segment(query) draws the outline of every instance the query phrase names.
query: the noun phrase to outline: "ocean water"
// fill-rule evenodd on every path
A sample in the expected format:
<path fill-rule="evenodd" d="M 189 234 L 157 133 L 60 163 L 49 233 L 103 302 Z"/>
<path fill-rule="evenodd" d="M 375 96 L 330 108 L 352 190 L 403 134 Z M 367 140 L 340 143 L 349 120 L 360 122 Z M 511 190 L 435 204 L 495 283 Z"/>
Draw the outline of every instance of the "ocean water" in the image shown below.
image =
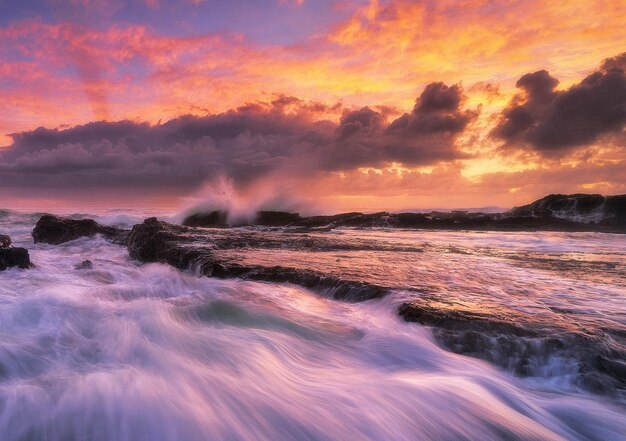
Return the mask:
<path fill-rule="evenodd" d="M 286 264 L 395 288 L 386 298 L 358 303 L 338 302 L 299 286 L 201 277 L 160 264 L 142 264 L 131 261 L 125 248 L 99 238 L 81 239 L 58 246 L 31 243 L 30 232 L 40 214 L 0 211 L 0 234 L 10 234 L 15 245 L 29 248 L 35 269 L 0 271 L 0 440 L 94 441 L 231 440 L 626 440 L 626 401 L 620 391 L 596 391 L 579 382 L 574 359 L 567 351 L 548 357 L 531 375 L 519 376 L 505 364 L 455 353 L 431 328 L 406 322 L 395 312 L 401 303 L 428 295 L 443 304 L 498 311 L 514 322 L 546 332 L 604 336 L 611 350 L 621 352 L 626 321 L 626 236 L 585 233 L 492 233 L 354 230 L 308 233 L 312 241 L 320 238 L 339 245 L 321 249 L 252 249 L 219 251 L 243 262 L 259 264 Z M 129 226 L 154 213 L 81 213 L 104 223 Z M 92 260 L 94 269 L 74 269 L 84 259 Z M 286 234 L 272 229 L 267 235 Z M 245 228 L 233 234 L 248 234 Z"/>

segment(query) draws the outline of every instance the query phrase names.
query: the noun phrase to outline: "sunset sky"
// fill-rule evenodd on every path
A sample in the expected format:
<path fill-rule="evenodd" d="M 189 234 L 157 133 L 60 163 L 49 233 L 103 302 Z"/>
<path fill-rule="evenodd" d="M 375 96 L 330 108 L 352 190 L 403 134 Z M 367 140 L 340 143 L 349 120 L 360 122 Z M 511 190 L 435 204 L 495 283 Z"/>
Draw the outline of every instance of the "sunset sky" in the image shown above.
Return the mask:
<path fill-rule="evenodd" d="M 241 193 L 269 192 L 290 193 L 327 211 L 473 207 L 521 205 L 549 193 L 626 193 L 626 1 L 568 1 L 250 0 L 246 1 L 190 0 L 58 0 L 24 1 L 0 0 L 0 206 L 49 208 L 54 206 L 177 207 L 209 190 L 218 176 L 227 176 Z"/>

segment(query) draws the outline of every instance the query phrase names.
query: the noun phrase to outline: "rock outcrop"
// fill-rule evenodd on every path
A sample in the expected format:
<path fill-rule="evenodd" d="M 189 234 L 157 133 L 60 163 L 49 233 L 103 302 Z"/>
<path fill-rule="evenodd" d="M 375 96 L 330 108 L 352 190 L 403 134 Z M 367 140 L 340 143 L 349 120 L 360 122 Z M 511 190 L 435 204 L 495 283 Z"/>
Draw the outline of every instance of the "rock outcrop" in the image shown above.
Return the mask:
<path fill-rule="evenodd" d="M 130 257 L 143 262 L 157 262 L 166 263 L 180 269 L 193 269 L 201 274 L 211 277 L 226 278 L 237 278 L 261 281 L 293 283 L 308 288 L 323 292 L 332 298 L 348 301 L 359 301 L 381 297 L 388 293 L 388 288 L 357 281 L 346 280 L 309 270 L 282 266 L 245 265 L 231 260 L 221 258 L 214 253 L 215 245 L 210 242 L 210 237 L 202 230 L 175 225 L 160 221 L 155 218 L 148 218 L 143 223 L 134 226 L 128 239 L 127 245 Z M 258 246 L 273 246 L 273 242 L 256 241 L 258 242 L 246 242 L 247 245 L 254 244 Z M 234 248 L 241 246 L 241 242 L 235 240 L 231 243 Z M 223 243 L 219 246 L 224 249 L 227 244 Z"/>
<path fill-rule="evenodd" d="M 581 194 L 572 195 L 549 195 L 530 204 L 500 213 L 457 211 L 446 212 L 434 211 L 427 213 L 390 213 L 386 212 L 372 213 L 351 212 L 333 215 L 302 217 L 297 213 L 277 211 L 260 211 L 252 224 L 262 226 L 284 226 L 310 229 L 348 227 L 355 228 L 396 228 L 450 230 L 509 231 L 597 231 L 617 233 L 626 233 L 626 195 L 612 196 Z M 220 211 L 192 214 L 183 220 L 183 225 L 194 227 L 227 227 L 227 213 Z"/>
<path fill-rule="evenodd" d="M 294 213 L 278 211 L 259 211 L 257 214 L 256 225 L 269 226 L 286 226 L 300 220 L 300 216 L 298 213 Z"/>
<path fill-rule="evenodd" d="M 531 314 L 525 318 L 517 311 L 513 317 L 509 317 L 506 311 L 495 308 L 486 308 L 474 309 L 426 298 L 403 303 L 399 307 L 397 313 L 407 321 L 433 327 L 432 331 L 435 338 L 441 345 L 454 352 L 483 359 L 512 371 L 521 376 L 540 376 L 546 365 L 546 360 L 555 359 L 575 367 L 571 373 L 575 378 L 575 382 L 583 388 L 600 393 L 612 393 L 616 390 L 626 388 L 626 352 L 607 347 L 606 336 L 560 328 L 556 323 L 551 327 L 540 321 L 535 322 Z"/>
<path fill-rule="evenodd" d="M 0 235 L 0 249 L 9 248 L 11 247 L 11 240 L 10 236 L 6 235 Z"/>
<path fill-rule="evenodd" d="M 199 213 L 193 214 L 187 217 L 183 221 L 183 226 L 200 227 L 223 227 L 227 226 L 227 213 L 220 211 L 213 211 L 206 213 Z"/>
<path fill-rule="evenodd" d="M 602 226 L 626 227 L 626 195 L 608 196 L 603 196 L 599 194 L 572 194 L 568 195 L 558 194 L 552 194 L 526 205 L 514 208 L 508 212 L 508 216 L 519 217 L 527 217 L 555 219 L 562 219 L 578 223 Z"/>
<path fill-rule="evenodd" d="M 446 230 L 510 231 L 600 231 L 621 233 L 626 233 L 626 223 L 613 222 L 589 223 L 580 222 L 576 219 L 547 215 L 535 215 L 525 210 L 502 213 L 475 213 L 462 211 L 419 213 L 388 213 L 384 212 L 371 214 L 351 213 L 329 216 L 323 216 L 305 217 L 288 225 L 293 227 L 314 228 L 324 227 L 329 228 L 345 227 L 360 228 L 394 228 L 417 229 Z"/>
<path fill-rule="evenodd" d="M 32 268 L 32 263 L 31 263 L 28 250 L 24 248 L 16 248 L 11 246 L 11 238 L 7 235 L 0 235 L 0 271 L 13 267 L 24 269 Z"/>
<path fill-rule="evenodd" d="M 60 244 L 83 237 L 93 237 L 98 234 L 102 235 L 113 242 L 123 244 L 126 240 L 129 231 L 113 227 L 100 225 L 92 219 L 72 219 L 59 217 L 52 215 L 44 215 L 39 219 L 32 232 L 32 236 L 35 243 Z"/>

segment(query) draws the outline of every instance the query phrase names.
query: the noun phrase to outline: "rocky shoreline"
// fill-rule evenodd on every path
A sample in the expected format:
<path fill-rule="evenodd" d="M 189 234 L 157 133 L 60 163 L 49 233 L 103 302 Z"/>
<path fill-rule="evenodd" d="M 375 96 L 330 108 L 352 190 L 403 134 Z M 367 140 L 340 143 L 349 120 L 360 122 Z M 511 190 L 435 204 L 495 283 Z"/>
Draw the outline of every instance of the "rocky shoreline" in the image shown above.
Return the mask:
<path fill-rule="evenodd" d="M 310 271 L 281 266 L 245 266 L 231 261 L 218 258 L 214 253 L 214 245 L 201 238 L 201 233 L 187 227 L 174 225 L 150 217 L 142 223 L 134 226 L 130 233 L 127 244 L 130 257 L 143 262 L 156 262 L 167 263 L 179 269 L 192 269 L 203 276 L 223 278 L 234 278 L 281 283 L 286 282 L 317 290 L 323 290 L 332 298 L 349 301 L 361 301 L 381 297 L 388 292 L 387 288 L 360 282 L 340 279 Z M 256 241 L 257 246 L 263 244 Z"/>
<path fill-rule="evenodd" d="M 324 234 L 290 233 L 284 230 L 209 229 L 172 224 L 150 218 L 128 230 L 102 226 L 91 220 L 72 220 L 45 215 L 37 224 L 33 233 L 38 242 L 57 244 L 80 237 L 91 237 L 100 233 L 109 240 L 127 248 L 131 258 L 144 263 L 155 262 L 165 263 L 181 270 L 187 270 L 203 276 L 295 284 L 310 289 L 335 300 L 358 302 L 382 297 L 396 289 L 408 289 L 401 286 L 384 286 L 359 280 L 353 280 L 296 266 L 247 264 L 229 257 L 228 250 L 244 250 L 254 253 L 258 250 L 283 250 L 338 251 L 348 249 L 345 243 L 325 239 Z M 449 350 L 483 359 L 523 376 L 537 375 L 549 358 L 555 356 L 570 359 L 578 365 L 576 384 L 585 389 L 600 393 L 613 393 L 626 390 L 626 353 L 606 344 L 606 335 L 588 334 L 582 331 L 562 329 L 533 321 L 533 317 L 507 316 L 506 312 L 492 309 L 467 309 L 423 293 L 418 299 L 399 305 L 397 313 L 405 320 L 431 327 L 436 340 Z M 384 248 L 377 248 L 366 242 L 358 242 L 350 245 L 350 251 L 389 251 Z M 420 247 L 407 247 L 401 252 L 420 253 Z M 614 335 L 620 342 L 625 336 Z"/>
<path fill-rule="evenodd" d="M 464 211 L 417 213 L 394 213 L 382 212 L 366 214 L 358 212 L 344 213 L 336 215 L 301 217 L 299 213 L 293 213 L 278 211 L 259 211 L 255 220 L 250 225 L 290 227 L 304 229 L 349 227 L 356 228 L 391 228 L 453 230 L 506 231 L 544 231 L 591 232 L 626 233 L 626 195 L 610 196 L 580 194 L 563 195 L 548 195 L 530 204 L 501 213 L 475 212 Z M 228 213 L 217 211 L 211 211 L 206 213 L 196 213 L 186 217 L 183 221 L 183 225 L 194 227 L 223 227 L 234 226 L 227 223 Z"/>
<path fill-rule="evenodd" d="M 508 317 L 506 312 L 491 308 L 476 310 L 426 297 L 419 300 L 404 303 L 399 306 L 397 312 L 404 320 L 432 327 L 433 335 L 438 343 L 453 352 L 482 359 L 513 372 L 522 377 L 539 375 L 552 357 L 570 360 L 573 367 L 574 384 L 583 389 L 597 393 L 626 394 L 626 354 L 622 344 L 608 345 L 607 339 L 623 342 L 624 335 L 608 335 L 604 332 L 596 333 L 584 330 L 562 328 L 558 325 L 548 326 L 544 323 L 534 321 L 532 317 Z"/>
<path fill-rule="evenodd" d="M 325 251 L 386 252 L 421 253 L 421 245 L 406 245 L 393 249 L 365 240 L 339 240 L 323 233 L 329 228 L 340 227 L 368 228 L 373 227 L 419 228 L 430 223 L 440 229 L 463 229 L 528 230 L 532 228 L 565 231 L 595 231 L 626 232 L 623 206 L 618 204 L 625 197 L 599 198 L 548 197 L 527 206 L 511 210 L 512 214 L 489 215 L 485 214 L 449 213 L 442 218 L 421 214 L 355 213 L 304 218 L 292 213 L 260 212 L 263 228 L 204 228 L 198 225 L 202 219 L 218 220 L 221 227 L 225 218 L 214 214 L 194 218 L 193 226 L 177 225 L 150 218 L 128 230 L 101 225 L 91 219 L 69 219 L 48 215 L 41 216 L 32 233 L 35 243 L 60 244 L 83 237 L 101 235 L 111 242 L 128 248 L 130 258 L 143 263 L 160 262 L 207 277 L 226 278 L 296 284 L 337 300 L 355 302 L 380 298 L 395 290 L 420 290 L 404 286 L 382 285 L 378 282 L 341 277 L 319 268 L 315 270 L 286 260 L 279 265 L 250 262 L 234 257 L 232 251 L 256 254 L 264 250 L 281 250 L 290 252 Z M 598 393 L 626 393 L 626 335 L 589 333 L 584 329 L 564 329 L 537 321 L 531 316 L 507 315 L 507 311 L 490 308 L 469 309 L 444 299 L 432 297 L 425 291 L 412 300 L 399 304 L 397 312 L 404 320 L 432 327 L 435 338 L 441 345 L 455 352 L 481 358 L 524 376 L 537 375 L 552 356 L 571 360 L 578 366 L 576 385 Z M 27 249 L 11 247 L 10 237 L 0 236 L 0 270 L 11 267 L 28 268 L 32 266 Z M 582 223 L 555 217 L 555 213 L 563 215 L 566 211 L 593 216 L 597 222 Z M 85 261 L 76 269 L 91 269 L 93 263 Z M 289 228 L 273 228 L 286 224 Z M 598 206 L 604 210 L 601 218 Z M 607 338 L 615 343 L 607 344 Z"/>

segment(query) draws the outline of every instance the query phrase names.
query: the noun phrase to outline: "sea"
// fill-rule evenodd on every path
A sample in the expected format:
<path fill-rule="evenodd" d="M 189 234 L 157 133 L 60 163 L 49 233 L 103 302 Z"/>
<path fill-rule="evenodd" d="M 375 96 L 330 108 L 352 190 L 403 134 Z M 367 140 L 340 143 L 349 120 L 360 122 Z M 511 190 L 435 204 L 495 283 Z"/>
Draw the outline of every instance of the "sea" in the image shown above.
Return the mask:
<path fill-rule="evenodd" d="M 192 269 L 181 271 L 165 264 L 133 262 L 126 248 L 99 237 L 79 239 L 59 245 L 34 244 L 30 233 L 42 213 L 0 209 L 0 234 L 11 235 L 13 245 L 28 248 L 34 268 L 0 271 L 0 441 L 31 441 L 386 440 L 626 440 L 626 396 L 621 384 L 588 360 L 601 353 L 618 372 L 626 352 L 626 235 L 598 233 L 435 231 L 388 229 L 338 229 L 300 233 L 251 227 L 228 230 L 228 234 L 300 234 L 342 246 L 227 250 L 231 258 L 252 264 L 290 266 L 392 288 L 385 297 L 359 302 L 339 302 L 323 291 L 287 284 L 203 277 Z M 426 300 L 443 308 L 461 308 L 511 323 L 527 332 L 501 338 L 481 325 L 472 334 L 488 333 L 477 348 L 467 349 L 468 330 L 455 332 L 404 320 L 397 312 L 401 304 Z M 55 213 L 127 228 L 150 216 L 173 222 L 176 214 L 145 209 Z M 83 260 L 91 260 L 93 268 L 79 268 Z"/>

